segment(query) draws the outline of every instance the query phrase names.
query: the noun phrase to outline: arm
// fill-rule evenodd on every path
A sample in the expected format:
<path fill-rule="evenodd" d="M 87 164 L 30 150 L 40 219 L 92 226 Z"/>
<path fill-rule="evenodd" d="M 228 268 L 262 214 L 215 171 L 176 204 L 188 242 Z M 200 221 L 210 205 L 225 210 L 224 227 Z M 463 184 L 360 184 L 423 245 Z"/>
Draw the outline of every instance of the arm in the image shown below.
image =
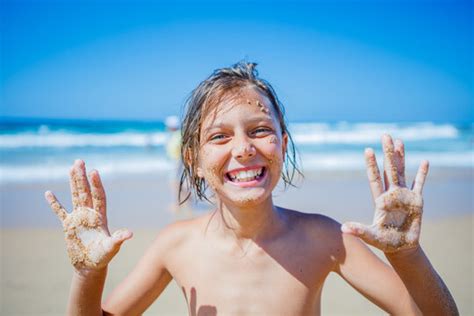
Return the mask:
<path fill-rule="evenodd" d="M 106 315 L 140 315 L 151 305 L 167 286 L 172 279 L 172 277 L 167 268 L 167 264 L 166 259 L 171 255 L 171 251 L 176 247 L 176 225 L 171 225 L 160 232 L 158 236 L 132 271 L 112 292 L 103 304 L 103 308 Z"/>
<path fill-rule="evenodd" d="M 342 238 L 333 238 L 342 242 L 341 248 L 345 251 L 339 251 L 337 261 L 334 270 L 338 274 L 355 289 L 373 303 L 391 315 L 421 315 L 421 313 L 404 284 L 395 271 L 372 252 L 361 240 L 354 236 L 347 234 L 342 234 Z M 341 227 L 338 227 L 339 232 Z"/>
<path fill-rule="evenodd" d="M 369 181 L 375 205 L 375 214 L 373 224 L 369 226 L 353 222 L 345 223 L 341 228 L 343 232 L 359 237 L 365 242 L 382 250 L 423 314 L 457 315 L 458 313 L 455 303 L 447 288 L 424 254 L 419 243 L 423 205 L 422 191 L 425 179 L 428 172 L 428 162 L 424 161 L 421 165 L 416 176 L 412 189 L 407 189 L 405 181 L 404 149 L 402 141 L 397 141 L 395 145 L 389 135 L 383 136 L 385 191 L 384 189 L 373 151 L 369 149 L 365 152 Z"/>
<path fill-rule="evenodd" d="M 455 302 L 448 289 L 427 258 L 420 246 L 416 248 L 393 254 L 391 252 L 385 255 L 408 289 L 409 289 L 412 296 L 423 311 L 423 314 L 430 315 L 459 315 Z"/>
<path fill-rule="evenodd" d="M 67 315 L 102 315 L 101 300 L 103 290 L 107 272 L 107 268 L 95 271 L 93 270 L 80 272 L 76 270 L 74 272 L 71 285 L 67 310 Z"/>

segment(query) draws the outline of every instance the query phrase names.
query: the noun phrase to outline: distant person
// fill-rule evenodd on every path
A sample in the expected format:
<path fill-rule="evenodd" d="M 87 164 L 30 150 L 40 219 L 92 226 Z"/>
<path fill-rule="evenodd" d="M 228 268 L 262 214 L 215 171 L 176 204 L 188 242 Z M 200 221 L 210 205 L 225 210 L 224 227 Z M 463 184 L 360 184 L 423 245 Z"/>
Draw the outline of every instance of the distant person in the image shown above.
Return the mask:
<path fill-rule="evenodd" d="M 179 187 L 180 179 L 183 169 L 183 164 L 181 158 L 181 134 L 179 118 L 176 116 L 168 116 L 165 120 L 166 131 L 168 132 L 166 144 L 166 153 L 168 158 L 172 164 L 172 169 L 169 178 L 169 185 L 172 195 L 173 200 L 168 209 L 176 215 L 184 215 L 182 213 L 186 213 L 185 215 L 191 216 L 192 211 L 190 201 L 186 201 L 180 204 L 179 193 Z"/>
<path fill-rule="evenodd" d="M 166 148 L 167 157 L 176 162 L 181 161 L 181 135 L 179 119 L 177 116 L 168 116 L 165 120 L 166 129 L 169 134 L 167 139 Z"/>
<path fill-rule="evenodd" d="M 372 149 L 364 151 L 369 181 L 375 207 L 374 223 L 369 226 L 352 222 L 341 224 L 324 215 L 303 213 L 274 205 L 272 193 L 279 180 L 291 185 L 296 169 L 293 144 L 283 116 L 283 108 L 270 84 L 258 77 L 253 63 L 240 63 L 228 68 L 218 69 L 195 89 L 188 101 L 187 113 L 183 122 L 181 156 L 184 162 L 183 178 L 199 198 L 207 199 L 207 188 L 211 190 L 214 209 L 209 213 L 196 218 L 171 224 L 162 231 L 128 277 L 102 302 L 102 293 L 109 263 L 124 241 L 133 236 L 127 229 L 110 235 L 106 224 L 105 193 L 97 171 L 92 171 L 87 179 L 84 161 L 75 161 L 71 173 L 72 192 L 74 211 L 68 214 L 50 191 L 46 192 L 46 198 L 62 222 L 66 236 L 67 247 L 74 271 L 68 306 L 68 315 L 140 315 L 155 301 L 173 278 L 182 290 L 191 315 L 320 315 L 322 289 L 328 274 L 334 271 L 364 296 L 389 314 L 402 315 L 457 315 L 457 307 L 448 289 L 427 258 L 419 243 L 423 206 L 422 191 L 428 170 L 428 161 L 422 161 L 411 190 L 406 186 L 403 143 L 385 134 L 382 138 L 384 157 L 384 176 L 380 173 Z M 390 264 L 386 264 L 371 251 L 367 243 L 383 251 Z"/>

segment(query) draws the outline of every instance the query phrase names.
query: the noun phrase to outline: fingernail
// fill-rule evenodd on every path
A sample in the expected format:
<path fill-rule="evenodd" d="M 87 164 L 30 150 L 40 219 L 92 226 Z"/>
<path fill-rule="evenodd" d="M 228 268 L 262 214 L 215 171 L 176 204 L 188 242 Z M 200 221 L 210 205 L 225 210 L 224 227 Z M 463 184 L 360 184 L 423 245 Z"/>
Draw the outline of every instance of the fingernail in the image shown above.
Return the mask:
<path fill-rule="evenodd" d="M 46 191 L 44 194 L 45 198 L 48 200 L 51 198 L 52 192 L 50 191 Z"/>
<path fill-rule="evenodd" d="M 382 137 L 383 141 L 385 141 L 390 142 L 392 139 L 391 135 L 387 133 L 386 133 L 384 134 L 383 135 L 383 139 Z"/>
<path fill-rule="evenodd" d="M 89 172 L 89 177 L 91 177 L 91 178 L 97 174 L 97 171 L 94 169 Z"/>

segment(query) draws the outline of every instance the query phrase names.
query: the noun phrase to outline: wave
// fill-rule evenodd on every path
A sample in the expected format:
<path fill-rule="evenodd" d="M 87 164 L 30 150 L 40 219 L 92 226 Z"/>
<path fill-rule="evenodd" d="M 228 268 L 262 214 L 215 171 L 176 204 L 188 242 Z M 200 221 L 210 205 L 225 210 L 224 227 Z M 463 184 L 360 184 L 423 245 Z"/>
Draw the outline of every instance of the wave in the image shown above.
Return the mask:
<path fill-rule="evenodd" d="M 167 134 L 162 132 L 150 133 L 127 132 L 108 134 L 100 134 L 96 133 L 84 134 L 78 134 L 63 132 L 58 132 L 43 134 L 29 133 L 11 134 L 5 134 L 0 136 L 0 148 L 11 149 L 27 147 L 59 147 L 63 148 L 74 147 L 116 147 L 120 146 L 145 147 L 163 145 L 167 138 Z"/>
<path fill-rule="evenodd" d="M 314 170 L 363 170 L 365 167 L 364 153 L 346 152 L 345 153 L 311 154 L 301 154 L 301 158 L 303 170 L 311 171 Z M 431 167 L 457 167 L 474 168 L 474 151 L 467 151 L 465 152 L 446 152 L 442 153 L 438 152 L 410 152 L 406 159 L 405 165 L 407 169 L 417 169 L 420 164 L 423 160 L 429 160 Z M 380 152 L 376 153 L 377 159 L 380 166 L 381 166 L 383 154 Z"/>
<path fill-rule="evenodd" d="M 395 137 L 402 139 L 406 142 L 445 139 L 450 139 L 454 140 L 460 137 L 462 133 L 456 126 L 449 124 L 435 124 L 430 122 L 406 124 L 374 123 L 342 123 L 337 124 L 317 123 L 296 123 L 290 124 L 290 130 L 297 145 L 340 144 L 370 144 L 379 143 L 382 134 L 388 133 Z M 167 132 L 126 131 L 111 133 L 102 133 L 98 132 L 80 133 L 74 130 L 57 130 L 53 131 L 44 126 L 40 126 L 36 131 L 23 131 L 15 133 L 0 133 L 0 149 L 43 148 L 100 147 L 106 148 L 123 146 L 136 147 L 162 146 L 167 140 Z"/>
<path fill-rule="evenodd" d="M 395 124 L 359 123 L 355 124 L 341 123 L 334 126 L 327 124 L 298 124 L 291 129 L 294 133 L 293 138 L 297 144 L 372 144 L 380 142 L 381 135 L 387 133 L 396 138 L 401 138 L 406 142 L 415 141 L 441 139 L 455 139 L 460 136 L 460 132 L 455 126 L 448 124 L 438 125 L 428 122 L 424 123 L 419 123 L 402 126 Z"/>

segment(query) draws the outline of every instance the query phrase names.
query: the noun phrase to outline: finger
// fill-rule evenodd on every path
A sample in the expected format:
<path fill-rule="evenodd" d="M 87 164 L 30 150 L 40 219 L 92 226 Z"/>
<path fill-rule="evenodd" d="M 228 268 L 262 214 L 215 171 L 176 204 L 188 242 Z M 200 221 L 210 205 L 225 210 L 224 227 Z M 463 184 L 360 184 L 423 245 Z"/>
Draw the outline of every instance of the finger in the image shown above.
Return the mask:
<path fill-rule="evenodd" d="M 386 189 L 392 185 L 399 185 L 399 180 L 398 175 L 395 163 L 395 159 L 394 146 L 393 141 L 390 135 L 384 134 L 382 137 L 382 143 L 384 154 L 384 170 L 386 174 L 388 182 L 386 185 Z"/>
<path fill-rule="evenodd" d="M 133 235 L 131 232 L 126 229 L 121 229 L 114 232 L 113 235 L 106 239 L 105 240 L 103 244 L 104 246 L 104 250 L 109 253 L 114 254 L 118 252 L 120 248 L 120 247 L 125 240 L 130 239 Z"/>
<path fill-rule="evenodd" d="M 94 209 L 102 215 L 103 220 L 107 219 L 106 218 L 106 197 L 105 193 L 100 176 L 97 170 L 92 170 L 89 174 L 89 178 L 91 182 L 91 188 L 92 200 Z"/>
<path fill-rule="evenodd" d="M 59 202 L 55 196 L 51 191 L 46 191 L 45 193 L 45 197 L 51 208 L 61 221 L 62 222 L 66 219 L 67 215 L 67 212 Z"/>
<path fill-rule="evenodd" d="M 385 169 L 383 173 L 384 177 L 385 190 L 386 192 L 389 188 L 389 181 L 388 179 L 386 170 Z"/>
<path fill-rule="evenodd" d="M 76 160 L 70 172 L 70 182 L 74 208 L 81 207 L 87 207 L 92 208 L 93 206 L 91 195 L 90 186 L 86 175 L 85 164 L 82 160 Z"/>
<path fill-rule="evenodd" d="M 399 185 L 403 187 L 406 187 L 405 173 L 405 154 L 404 145 L 401 139 L 396 139 L 394 144 L 395 156 L 395 164 L 397 171 L 399 181 Z"/>
<path fill-rule="evenodd" d="M 365 158 L 367 170 L 367 175 L 369 180 L 369 184 L 373 198 L 374 200 L 383 193 L 383 186 L 379 170 L 374 151 L 370 148 L 365 149 Z"/>
<path fill-rule="evenodd" d="M 112 238 L 113 241 L 116 246 L 120 246 L 124 241 L 129 239 L 133 237 L 133 233 L 130 231 L 126 229 L 119 229 L 113 233 Z"/>
<path fill-rule="evenodd" d="M 79 198 L 79 194 L 78 189 L 75 183 L 76 175 L 75 163 L 70 169 L 69 173 L 70 191 L 71 189 L 72 202 L 73 210 L 79 207 L 80 205 Z"/>
<path fill-rule="evenodd" d="M 429 162 L 425 159 L 420 165 L 414 181 L 412 187 L 413 192 L 420 194 L 422 194 L 422 191 L 424 186 L 425 180 L 429 170 Z"/>
<path fill-rule="evenodd" d="M 341 226 L 341 230 L 343 233 L 347 233 L 353 235 L 362 239 L 367 242 L 373 239 L 374 237 L 372 231 L 370 227 L 360 223 L 356 222 L 346 222 Z"/>

